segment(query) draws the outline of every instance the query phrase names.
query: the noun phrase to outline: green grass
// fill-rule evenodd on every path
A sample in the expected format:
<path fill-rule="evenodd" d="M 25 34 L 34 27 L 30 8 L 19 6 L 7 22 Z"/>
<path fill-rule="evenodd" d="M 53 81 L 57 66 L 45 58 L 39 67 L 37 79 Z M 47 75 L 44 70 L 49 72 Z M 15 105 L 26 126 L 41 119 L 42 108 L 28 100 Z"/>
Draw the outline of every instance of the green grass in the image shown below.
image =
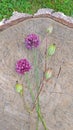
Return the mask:
<path fill-rule="evenodd" d="M 0 20 L 4 18 L 7 18 L 11 16 L 13 11 L 17 11 L 22 12 L 33 14 L 34 13 L 40 8 L 51 8 L 55 10 L 56 11 L 60 11 L 65 13 L 66 15 L 73 16 L 73 0 L 0 0 Z"/>

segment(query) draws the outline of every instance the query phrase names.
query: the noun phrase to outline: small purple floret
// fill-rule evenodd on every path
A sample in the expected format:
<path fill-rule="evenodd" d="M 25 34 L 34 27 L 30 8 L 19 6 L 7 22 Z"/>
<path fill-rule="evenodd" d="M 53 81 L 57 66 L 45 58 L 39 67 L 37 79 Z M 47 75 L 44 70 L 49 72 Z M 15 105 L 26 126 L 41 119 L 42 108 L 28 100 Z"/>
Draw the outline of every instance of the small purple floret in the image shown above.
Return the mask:
<path fill-rule="evenodd" d="M 27 59 L 19 59 L 21 60 L 17 61 L 16 66 L 16 72 L 20 74 L 24 74 L 24 73 L 29 71 L 31 68 L 31 66 Z"/>
<path fill-rule="evenodd" d="M 28 37 L 25 38 L 25 45 L 27 49 L 32 49 L 34 46 L 36 49 L 36 46 L 37 48 L 40 43 L 39 38 L 40 37 L 35 34 L 30 34 L 26 36 Z"/>

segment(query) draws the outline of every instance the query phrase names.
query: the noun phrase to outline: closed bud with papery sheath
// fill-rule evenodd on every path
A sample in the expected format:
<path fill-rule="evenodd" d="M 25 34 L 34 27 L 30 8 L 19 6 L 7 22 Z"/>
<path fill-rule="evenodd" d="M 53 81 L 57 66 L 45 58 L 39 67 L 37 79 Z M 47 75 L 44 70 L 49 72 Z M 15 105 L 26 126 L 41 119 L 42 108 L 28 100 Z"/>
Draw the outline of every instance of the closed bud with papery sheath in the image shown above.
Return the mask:
<path fill-rule="evenodd" d="M 47 50 L 48 56 L 51 56 L 55 53 L 56 49 L 56 45 L 55 44 L 51 44 L 48 48 Z"/>
<path fill-rule="evenodd" d="M 23 86 L 21 84 L 17 83 L 16 83 L 15 87 L 17 94 L 18 92 L 21 96 L 23 93 Z"/>
<path fill-rule="evenodd" d="M 48 80 L 52 77 L 53 71 L 50 67 L 50 69 L 47 69 L 45 72 L 45 80 Z"/>

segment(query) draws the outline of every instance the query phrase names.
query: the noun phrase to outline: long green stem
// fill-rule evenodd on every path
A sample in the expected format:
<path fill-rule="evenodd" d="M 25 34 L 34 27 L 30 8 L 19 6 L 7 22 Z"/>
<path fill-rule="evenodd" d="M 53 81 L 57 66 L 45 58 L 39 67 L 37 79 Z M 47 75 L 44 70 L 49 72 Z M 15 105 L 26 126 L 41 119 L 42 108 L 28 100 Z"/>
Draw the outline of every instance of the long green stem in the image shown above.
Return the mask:
<path fill-rule="evenodd" d="M 37 51 L 34 49 L 33 55 L 34 57 L 34 69 L 36 82 L 36 90 L 38 95 L 39 87 L 39 76 L 38 67 L 37 62 L 38 64 L 37 60 L 38 61 L 37 55 Z M 38 96 L 37 103 L 37 108 L 39 112 L 40 109 L 39 98 Z M 38 130 L 39 124 L 39 113 L 38 116 L 36 126 L 36 130 Z"/>
<path fill-rule="evenodd" d="M 38 105 L 36 104 L 36 111 L 39 116 L 40 119 L 43 125 L 45 130 L 48 130 L 45 121 L 43 118 L 42 114 L 40 109 L 38 110 Z M 30 81 L 28 80 L 28 74 L 26 74 L 26 79 L 28 84 L 29 84 L 27 85 L 30 92 L 32 100 L 34 103 L 35 97 L 32 90 L 30 86 Z M 40 107 L 39 108 L 40 108 Z"/>
<path fill-rule="evenodd" d="M 37 91 L 37 95 L 39 93 L 40 85 L 40 80 L 38 66 L 38 61 L 37 63 L 38 59 L 37 55 L 38 57 L 37 50 L 34 50 L 34 63 L 35 71 L 34 69 L 35 73 L 36 84 L 37 86 L 36 85 Z M 47 130 L 46 124 L 44 120 L 43 119 L 41 112 L 39 100 L 39 95 L 38 97 L 36 106 L 36 110 L 38 114 L 38 123 L 39 123 L 39 118 L 40 118 L 43 125 L 45 129 L 46 130 Z M 38 129 L 37 128 L 37 130 L 38 130 Z M 38 125 L 38 124 L 37 124 L 37 125 Z"/>

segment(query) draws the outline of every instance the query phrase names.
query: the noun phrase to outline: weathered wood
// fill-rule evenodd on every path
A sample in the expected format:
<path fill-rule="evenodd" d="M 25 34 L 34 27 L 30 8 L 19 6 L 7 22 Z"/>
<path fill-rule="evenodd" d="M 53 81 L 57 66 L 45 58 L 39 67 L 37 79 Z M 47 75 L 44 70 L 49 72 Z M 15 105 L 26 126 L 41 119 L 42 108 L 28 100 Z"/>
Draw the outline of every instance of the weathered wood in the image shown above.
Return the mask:
<path fill-rule="evenodd" d="M 37 50 L 38 63 L 39 75 L 39 79 L 42 80 L 42 79 L 45 63 L 44 64 L 45 58 L 45 49 L 46 37 L 47 39 L 48 45 L 55 43 L 57 47 L 56 52 L 51 58 L 47 60 L 47 66 L 52 68 L 54 72 L 54 74 L 50 81 L 49 80 L 40 95 L 40 100 L 41 110 L 45 119 L 47 124 L 48 130 L 73 130 L 73 78 L 73 28 L 70 28 L 61 24 L 61 23 L 57 22 L 50 18 L 43 17 L 35 18 L 36 17 L 29 19 L 23 21 L 5 30 L 0 32 L 0 130 L 29 130 L 29 125 L 30 125 L 31 130 L 35 130 L 36 122 L 36 115 L 35 111 L 31 116 L 31 119 L 23 104 L 21 97 L 16 93 L 14 88 L 17 80 L 24 86 L 24 91 L 25 101 L 27 101 L 32 108 L 32 101 L 25 80 L 25 75 L 23 76 L 22 77 L 15 72 L 15 64 L 17 60 L 22 58 L 26 58 L 30 61 L 32 65 L 32 69 L 29 73 L 29 78 L 31 82 L 31 86 L 35 94 L 36 82 L 34 75 L 34 59 L 33 61 L 34 50 L 28 51 L 25 47 L 24 42 L 24 38 L 25 38 L 27 34 L 34 33 L 38 34 L 40 38 L 41 42 L 41 43 Z M 46 31 L 50 24 L 51 25 L 53 26 L 53 33 L 47 36 L 46 35 Z M 44 129 L 40 123 L 39 130 L 44 130 Z M 59 75 L 57 79 L 57 75 L 59 72 L 61 66 L 61 70 Z M 54 87 L 55 84 L 55 89 Z"/>

